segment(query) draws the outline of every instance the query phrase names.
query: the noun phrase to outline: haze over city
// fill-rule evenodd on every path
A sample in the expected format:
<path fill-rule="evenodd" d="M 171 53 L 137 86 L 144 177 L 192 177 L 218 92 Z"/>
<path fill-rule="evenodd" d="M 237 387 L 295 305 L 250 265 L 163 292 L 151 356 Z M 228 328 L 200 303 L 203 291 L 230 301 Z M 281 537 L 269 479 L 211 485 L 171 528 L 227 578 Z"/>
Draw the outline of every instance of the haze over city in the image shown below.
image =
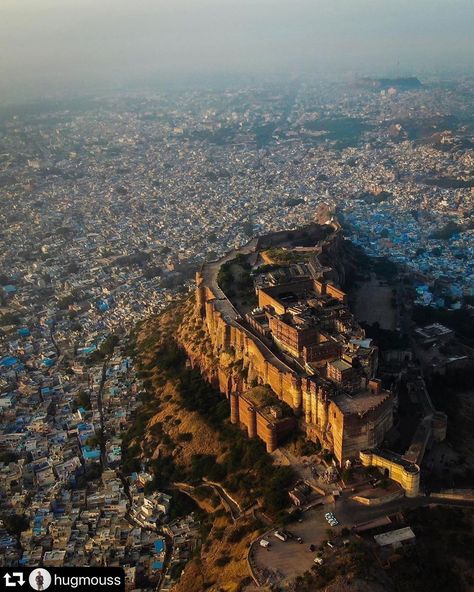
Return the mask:
<path fill-rule="evenodd" d="M 237 0 L 142 0 L 138 2 L 127 0 L 2 0 L 0 7 L 0 97 L 5 100 L 37 97 L 58 92 L 87 92 L 94 90 L 199 79 L 203 75 L 299 74 L 334 75 L 346 74 L 395 75 L 472 71 L 474 7 L 470 0 L 399 0 Z"/>

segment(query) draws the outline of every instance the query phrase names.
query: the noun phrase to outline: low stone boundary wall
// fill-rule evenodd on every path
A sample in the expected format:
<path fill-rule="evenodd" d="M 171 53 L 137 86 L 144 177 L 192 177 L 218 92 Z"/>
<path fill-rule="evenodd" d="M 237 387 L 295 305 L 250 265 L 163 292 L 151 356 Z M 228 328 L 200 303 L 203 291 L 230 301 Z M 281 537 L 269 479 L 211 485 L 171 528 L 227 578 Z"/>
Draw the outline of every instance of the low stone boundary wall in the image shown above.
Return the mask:
<path fill-rule="evenodd" d="M 380 497 L 374 498 L 370 498 L 363 496 L 359 496 L 357 495 L 352 497 L 353 500 L 364 505 L 371 506 L 375 506 L 384 504 L 400 498 L 404 497 L 403 492 L 397 492 Z"/>
<path fill-rule="evenodd" d="M 452 500 L 470 501 L 474 501 L 474 489 L 447 489 L 439 492 L 434 492 L 430 494 L 429 498 L 438 498 Z"/>

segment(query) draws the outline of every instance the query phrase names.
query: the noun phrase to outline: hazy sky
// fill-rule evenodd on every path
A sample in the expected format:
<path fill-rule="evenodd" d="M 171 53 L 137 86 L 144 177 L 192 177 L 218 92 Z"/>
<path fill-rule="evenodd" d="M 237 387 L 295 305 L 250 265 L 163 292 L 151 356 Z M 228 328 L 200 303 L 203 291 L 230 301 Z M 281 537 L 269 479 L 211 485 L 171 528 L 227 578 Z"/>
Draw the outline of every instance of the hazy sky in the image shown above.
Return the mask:
<path fill-rule="evenodd" d="M 474 57 L 474 0 L 0 0 L 0 100 L 8 100 L 23 95 L 41 95 L 63 90 L 90 90 L 98 85 L 106 87 L 165 76 L 221 72 L 337 72 L 348 71 L 367 74 L 395 74 L 399 60 L 401 74 L 418 73 L 424 70 L 472 68 Z"/>

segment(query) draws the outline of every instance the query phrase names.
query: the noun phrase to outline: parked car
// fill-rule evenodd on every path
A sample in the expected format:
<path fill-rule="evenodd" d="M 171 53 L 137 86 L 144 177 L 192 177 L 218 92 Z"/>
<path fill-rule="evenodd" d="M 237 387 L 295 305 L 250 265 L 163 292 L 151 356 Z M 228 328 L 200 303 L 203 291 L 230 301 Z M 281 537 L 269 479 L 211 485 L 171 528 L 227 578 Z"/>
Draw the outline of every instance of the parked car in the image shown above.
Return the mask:
<path fill-rule="evenodd" d="M 322 565 L 324 562 L 322 558 L 320 557 L 315 557 L 313 560 L 314 563 L 320 565 Z"/>

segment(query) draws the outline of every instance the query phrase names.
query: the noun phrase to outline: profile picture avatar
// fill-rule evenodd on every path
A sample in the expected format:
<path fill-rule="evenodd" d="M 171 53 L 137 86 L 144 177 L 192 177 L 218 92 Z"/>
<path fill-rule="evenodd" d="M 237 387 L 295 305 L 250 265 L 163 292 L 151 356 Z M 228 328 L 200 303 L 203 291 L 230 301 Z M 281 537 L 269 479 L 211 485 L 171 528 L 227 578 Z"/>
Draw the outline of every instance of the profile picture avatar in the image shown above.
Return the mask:
<path fill-rule="evenodd" d="M 39 591 L 46 590 L 51 584 L 52 579 L 50 574 L 47 570 L 42 568 L 39 568 L 32 571 L 29 576 L 29 583 L 31 587 L 35 590 Z"/>

